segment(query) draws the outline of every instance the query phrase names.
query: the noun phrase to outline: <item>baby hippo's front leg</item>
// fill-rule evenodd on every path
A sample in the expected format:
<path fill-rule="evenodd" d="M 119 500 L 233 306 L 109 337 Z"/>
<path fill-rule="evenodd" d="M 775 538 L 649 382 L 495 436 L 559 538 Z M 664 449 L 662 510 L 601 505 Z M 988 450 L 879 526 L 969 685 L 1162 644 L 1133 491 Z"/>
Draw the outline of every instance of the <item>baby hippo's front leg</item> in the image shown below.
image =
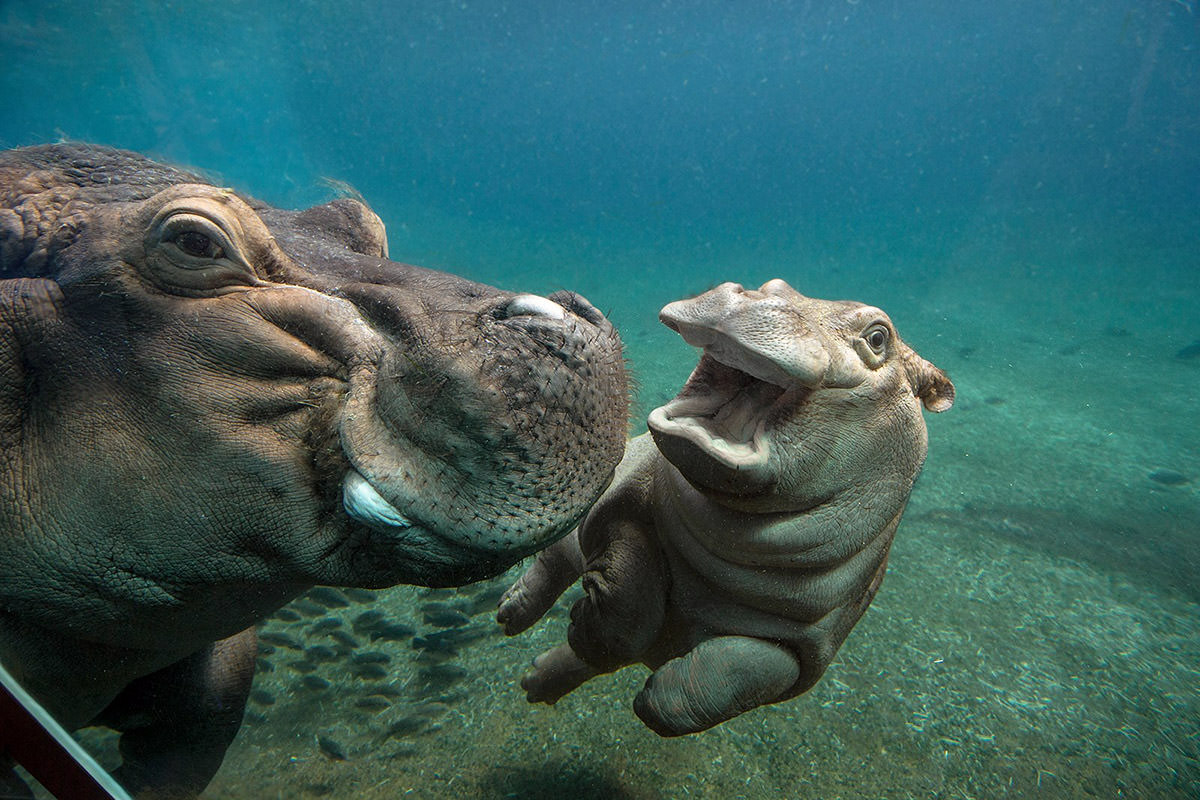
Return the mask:
<path fill-rule="evenodd" d="M 567 643 L 538 656 L 521 682 L 530 702 L 553 703 L 592 677 L 640 661 L 659 636 L 665 612 L 664 577 L 661 558 L 639 523 L 623 520 L 589 526 L 586 569 L 582 577 L 584 595 L 573 605 Z"/>
<path fill-rule="evenodd" d="M 738 636 L 723 636 L 706 640 L 684 655 L 667 662 L 652 674 L 634 701 L 634 710 L 647 726 L 664 737 L 684 735 L 705 730 L 753 708 L 779 700 L 795 685 L 800 676 L 800 666 L 794 654 L 776 644 L 760 639 Z"/>
<path fill-rule="evenodd" d="M 544 616 L 561 594 L 574 583 L 584 570 L 583 556 L 580 550 L 577 529 L 564 538 L 542 551 L 527 570 L 503 595 L 498 605 L 497 620 L 507 635 L 511 636 L 523 632 Z"/>

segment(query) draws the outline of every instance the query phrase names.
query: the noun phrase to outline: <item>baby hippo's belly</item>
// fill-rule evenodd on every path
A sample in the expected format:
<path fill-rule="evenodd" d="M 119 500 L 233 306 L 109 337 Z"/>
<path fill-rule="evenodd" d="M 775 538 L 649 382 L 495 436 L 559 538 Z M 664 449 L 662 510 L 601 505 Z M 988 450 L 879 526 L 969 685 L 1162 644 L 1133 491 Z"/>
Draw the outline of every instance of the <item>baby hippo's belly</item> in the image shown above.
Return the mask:
<path fill-rule="evenodd" d="M 837 642 L 831 642 L 835 649 L 859 617 L 878 585 L 875 580 L 885 563 L 896 525 L 889 525 L 864 548 L 839 564 L 823 567 L 768 567 L 737 563 L 712 552 L 682 529 L 659 525 L 660 542 L 671 577 L 666 627 L 672 650 L 682 647 L 686 650 L 705 639 L 726 635 L 748 636 L 777 641 L 805 651 L 814 646 L 814 635 L 822 639 L 832 633 Z"/>

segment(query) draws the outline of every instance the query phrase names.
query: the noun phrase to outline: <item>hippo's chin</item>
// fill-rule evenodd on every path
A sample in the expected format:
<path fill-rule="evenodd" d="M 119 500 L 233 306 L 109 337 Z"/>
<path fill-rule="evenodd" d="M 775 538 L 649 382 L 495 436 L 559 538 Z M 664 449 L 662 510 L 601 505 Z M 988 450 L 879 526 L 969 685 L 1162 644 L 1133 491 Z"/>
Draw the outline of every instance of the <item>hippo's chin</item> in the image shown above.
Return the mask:
<path fill-rule="evenodd" d="M 381 580 L 381 585 L 389 585 L 399 582 L 437 587 L 462 585 L 490 577 L 504 570 L 513 559 L 482 550 L 440 534 L 435 530 L 410 518 L 384 498 L 361 473 L 352 468 L 344 478 L 342 485 L 342 503 L 346 514 L 362 528 L 367 538 L 366 551 L 373 553 L 379 565 L 385 565 L 386 577 Z"/>
<path fill-rule="evenodd" d="M 674 400 L 650 413 L 648 426 L 661 452 L 691 482 L 710 490 L 741 495 L 762 492 L 774 484 L 776 467 L 771 461 L 771 438 L 770 413 L 791 390 L 807 391 L 803 388 L 761 379 L 719 360 L 707 350 L 687 386 Z"/>

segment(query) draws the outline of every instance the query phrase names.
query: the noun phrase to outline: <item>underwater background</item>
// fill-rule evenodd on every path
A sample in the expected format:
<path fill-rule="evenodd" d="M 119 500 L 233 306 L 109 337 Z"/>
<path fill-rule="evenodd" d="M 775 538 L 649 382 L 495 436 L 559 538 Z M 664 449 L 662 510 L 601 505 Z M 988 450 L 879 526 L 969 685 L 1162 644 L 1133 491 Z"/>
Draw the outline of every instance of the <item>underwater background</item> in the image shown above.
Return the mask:
<path fill-rule="evenodd" d="M 531 633 L 506 640 L 490 616 L 508 578 L 457 590 L 314 591 L 263 624 L 264 653 L 245 725 L 206 797 L 806 797 L 1200 797 L 1200 11 L 1184 0 L 1007 0 L 1003 2 L 403 2 L 76 2 L 0 0 L 0 147 L 73 139 L 120 146 L 191 167 L 280 207 L 312 206 L 352 186 L 388 224 L 391 258 L 454 272 L 511 290 L 579 290 L 618 324 L 638 386 L 631 434 L 684 383 L 697 354 L 655 318 L 661 305 L 728 280 L 754 286 L 778 276 L 808 296 L 861 300 L 884 308 L 912 347 L 952 376 L 959 394 L 952 411 L 929 419 L 931 453 L 897 535 L 883 589 L 818 686 L 805 695 L 678 741 L 646 731 L 629 706 L 646 673 L 636 667 L 590 682 L 551 708 L 528 705 L 516 683 L 531 657 L 562 639 L 570 596 Z M 110 736 L 81 734 L 108 764 L 116 758 Z"/>

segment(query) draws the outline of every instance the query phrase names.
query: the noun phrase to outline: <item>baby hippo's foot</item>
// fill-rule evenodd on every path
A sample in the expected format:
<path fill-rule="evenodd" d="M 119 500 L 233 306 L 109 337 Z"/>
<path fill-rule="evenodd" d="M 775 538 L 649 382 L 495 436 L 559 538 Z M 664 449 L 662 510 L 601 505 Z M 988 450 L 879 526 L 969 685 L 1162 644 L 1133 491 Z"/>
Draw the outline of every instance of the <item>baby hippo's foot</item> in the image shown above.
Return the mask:
<path fill-rule="evenodd" d="M 527 580 L 528 572 L 507 589 L 500 599 L 496 616 L 497 621 L 502 627 L 506 635 L 512 636 L 523 632 L 538 620 L 553 603 L 553 599 L 547 605 L 537 593 L 535 588 L 529 586 Z"/>
<path fill-rule="evenodd" d="M 526 571 L 502 596 L 497 610 L 497 620 L 509 637 L 518 634 L 529 628 L 547 612 L 557 599 L 581 574 L 583 558 L 580 552 L 576 532 L 572 533 L 540 553 Z"/>
<path fill-rule="evenodd" d="M 770 642 L 748 637 L 728 636 L 706 640 L 685 655 L 668 661 L 652 674 L 634 701 L 634 710 L 647 726 L 662 736 L 669 737 L 702 731 L 756 707 L 783 699 L 784 693 L 795 685 L 800 673 L 798 662 L 792 653 Z"/>
<path fill-rule="evenodd" d="M 564 644 L 543 653 L 534 659 L 532 667 L 522 678 L 521 687 L 526 690 L 528 702 L 540 702 L 550 705 L 599 673 L 583 661 L 571 650 L 570 646 Z"/>

